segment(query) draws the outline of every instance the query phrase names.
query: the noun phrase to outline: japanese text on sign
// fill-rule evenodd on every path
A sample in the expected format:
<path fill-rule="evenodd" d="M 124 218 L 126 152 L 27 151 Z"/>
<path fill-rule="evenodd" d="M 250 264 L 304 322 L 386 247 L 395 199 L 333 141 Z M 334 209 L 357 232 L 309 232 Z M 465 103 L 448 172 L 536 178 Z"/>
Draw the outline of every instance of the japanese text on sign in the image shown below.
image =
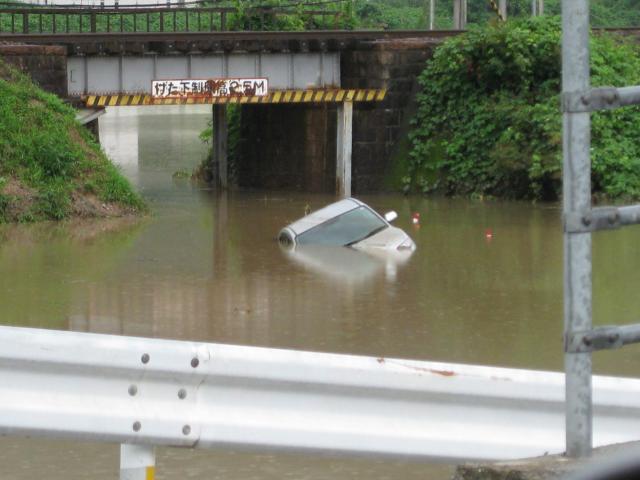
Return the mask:
<path fill-rule="evenodd" d="M 250 96 L 266 96 L 268 93 L 268 78 L 226 78 L 224 79 L 211 79 L 207 80 L 201 79 L 175 80 L 156 80 L 152 81 L 152 96 L 158 98 L 206 97 Z"/>

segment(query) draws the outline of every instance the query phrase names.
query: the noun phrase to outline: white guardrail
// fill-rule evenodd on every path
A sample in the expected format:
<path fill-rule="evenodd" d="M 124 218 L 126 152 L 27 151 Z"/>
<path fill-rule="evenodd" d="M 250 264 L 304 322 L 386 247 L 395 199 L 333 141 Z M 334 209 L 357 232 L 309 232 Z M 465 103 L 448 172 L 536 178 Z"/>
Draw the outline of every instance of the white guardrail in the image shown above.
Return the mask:
<path fill-rule="evenodd" d="M 558 373 L 334 354 L 9 327 L 0 327 L 0 434 L 56 437 L 147 446 L 160 445 L 203 448 L 233 446 L 425 457 L 432 459 L 509 459 L 560 452 L 564 449 L 564 374 Z M 640 380 L 594 376 L 594 444 L 600 445 L 640 439 Z M 147 447 L 123 447 L 122 467 L 152 462 L 143 458 Z"/>

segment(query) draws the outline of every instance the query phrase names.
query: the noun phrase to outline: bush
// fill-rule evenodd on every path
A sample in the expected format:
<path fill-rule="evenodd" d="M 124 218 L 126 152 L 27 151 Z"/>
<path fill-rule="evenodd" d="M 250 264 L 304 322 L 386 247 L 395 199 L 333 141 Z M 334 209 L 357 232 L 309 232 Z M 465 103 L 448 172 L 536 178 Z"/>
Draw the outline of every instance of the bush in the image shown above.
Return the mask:
<path fill-rule="evenodd" d="M 227 142 L 227 156 L 229 180 L 230 184 L 235 184 L 237 180 L 237 172 L 239 167 L 240 157 L 241 129 L 241 119 L 242 105 L 238 104 L 227 104 L 226 117 L 228 127 Z M 211 160 L 213 153 L 213 126 L 210 120 L 206 129 L 199 133 L 199 140 L 210 146 L 205 157 L 202 160 L 200 164 L 192 173 L 191 177 L 195 180 L 200 180 L 209 183 L 213 180 L 214 172 L 211 171 L 212 164 Z"/>
<path fill-rule="evenodd" d="M 57 181 L 41 192 L 38 198 L 36 206 L 36 210 L 40 217 L 53 220 L 62 220 L 68 215 L 71 205 L 70 191 L 69 186 L 64 184 L 62 181 Z"/>
<path fill-rule="evenodd" d="M 551 199 L 559 197 L 561 185 L 561 116 L 559 106 L 560 76 L 560 24 L 558 18 L 538 18 L 475 29 L 449 40 L 439 47 L 419 79 L 421 90 L 418 96 L 418 112 L 412 123 L 410 163 L 403 182 L 405 190 L 430 191 L 438 188 L 448 194 L 485 195 L 516 198 Z M 593 114 L 592 147 L 593 191 L 614 198 L 626 196 L 640 197 L 640 120 L 638 107 Z M 591 38 L 593 86 L 640 84 L 640 60 L 634 47 L 610 36 L 600 35 Z"/>

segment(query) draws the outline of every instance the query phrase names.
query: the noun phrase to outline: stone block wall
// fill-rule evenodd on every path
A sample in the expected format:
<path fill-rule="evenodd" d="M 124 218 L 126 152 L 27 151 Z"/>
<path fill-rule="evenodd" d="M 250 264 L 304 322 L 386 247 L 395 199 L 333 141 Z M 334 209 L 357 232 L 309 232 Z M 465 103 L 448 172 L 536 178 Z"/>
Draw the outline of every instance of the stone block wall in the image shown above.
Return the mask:
<path fill-rule="evenodd" d="M 400 40 L 385 40 L 372 43 L 369 49 L 343 52 L 341 59 L 342 88 L 387 88 L 387 94 L 383 102 L 374 104 L 354 103 L 352 171 L 354 194 L 384 190 L 384 179 L 389 170 L 395 155 L 398 143 L 409 132 L 409 122 L 415 111 L 415 95 L 417 91 L 417 78 L 425 66 L 439 40 L 429 39 L 404 39 Z"/>
<path fill-rule="evenodd" d="M 439 40 L 427 39 L 405 39 L 380 41 L 341 52 L 341 84 L 343 88 L 386 88 L 387 92 L 384 102 L 355 103 L 353 120 L 352 189 L 354 195 L 384 190 L 384 180 L 394 158 L 399 140 L 408 134 L 409 122 L 415 110 L 415 95 L 417 91 L 417 78 Z M 239 187 L 280 188 L 332 193 L 335 188 L 336 131 L 336 105 L 297 105 L 286 104 L 282 105 L 243 106 L 241 164 L 236 171 Z"/>
<path fill-rule="evenodd" d="M 42 89 L 55 94 L 63 98 L 67 98 L 67 75 L 66 48 L 57 46 L 21 45 L 5 44 L 7 45 L 0 45 L 0 57 L 6 62 L 16 67 L 32 78 Z"/>

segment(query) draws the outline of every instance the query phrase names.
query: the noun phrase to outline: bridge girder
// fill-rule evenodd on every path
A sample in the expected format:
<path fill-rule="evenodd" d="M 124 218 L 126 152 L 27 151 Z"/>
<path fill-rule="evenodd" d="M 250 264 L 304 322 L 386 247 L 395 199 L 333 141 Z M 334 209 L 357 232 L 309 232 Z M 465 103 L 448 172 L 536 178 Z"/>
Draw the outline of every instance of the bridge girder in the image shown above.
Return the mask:
<path fill-rule="evenodd" d="M 254 53 L 263 52 L 301 53 L 312 52 L 339 52 L 345 50 L 371 50 L 378 42 L 391 40 L 414 39 L 431 39 L 436 42 L 461 32 L 451 31 L 308 31 L 286 32 L 219 32 L 121 33 L 0 34 L 0 42 L 9 42 L 66 46 L 69 55 L 93 55 L 97 54 L 112 55 L 153 53 L 164 54 L 189 54 L 244 52 Z"/>
<path fill-rule="evenodd" d="M 156 80 L 229 78 L 269 78 L 269 89 L 291 89 L 328 88 L 340 86 L 340 57 L 338 53 L 221 53 L 223 54 L 125 55 L 114 56 L 100 55 L 69 56 L 67 64 L 68 91 L 71 96 L 85 95 L 124 94 L 151 94 L 151 81 Z"/>

